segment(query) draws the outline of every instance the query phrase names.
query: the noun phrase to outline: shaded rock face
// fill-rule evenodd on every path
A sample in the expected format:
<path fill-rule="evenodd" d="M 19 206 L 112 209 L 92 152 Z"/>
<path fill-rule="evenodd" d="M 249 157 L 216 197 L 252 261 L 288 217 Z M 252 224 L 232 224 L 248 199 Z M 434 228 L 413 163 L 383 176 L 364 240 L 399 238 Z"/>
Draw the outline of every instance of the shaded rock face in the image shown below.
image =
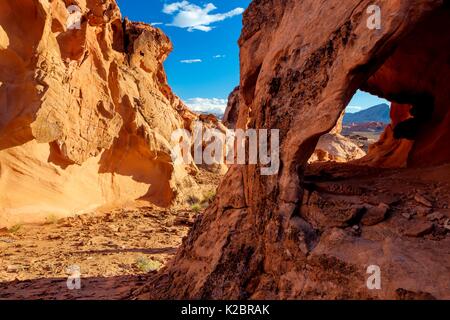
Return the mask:
<path fill-rule="evenodd" d="M 177 192 L 182 195 L 183 186 L 192 184 L 184 168 L 174 168 L 171 162 L 169 141 L 173 130 L 180 128 L 189 129 L 197 116 L 190 112 L 172 92 L 167 83 L 162 63 L 172 49 L 171 41 L 160 30 L 143 24 L 123 21 L 115 0 L 99 1 L 77 1 L 81 12 L 80 29 L 68 29 L 67 23 L 69 16 L 67 8 L 73 2 L 37 0 L 12 1 L 0 0 L 0 219 L 3 223 L 24 222 L 49 213 L 67 215 L 129 200 L 144 199 L 161 206 L 167 206 L 173 202 Z"/>
<path fill-rule="evenodd" d="M 387 128 L 386 134 L 390 136 L 390 131 L 393 131 L 394 140 L 390 143 L 383 143 L 384 147 L 389 146 L 394 150 L 399 150 L 393 145 L 399 145 L 401 152 L 394 151 L 394 153 L 401 153 L 406 158 L 405 165 L 411 167 L 421 167 L 446 163 L 450 161 L 450 150 L 442 147 L 450 137 L 449 123 L 450 115 L 448 107 L 450 96 L 448 84 L 446 78 L 450 71 L 449 55 L 450 45 L 450 33 L 441 31 L 449 28 L 450 11 L 447 4 L 446 8 L 435 13 L 432 18 L 423 20 L 416 25 L 414 30 L 400 40 L 398 46 L 383 64 L 368 80 L 362 87 L 363 89 L 386 98 L 393 102 L 391 113 L 392 124 L 391 128 Z M 392 166 L 396 166 L 398 155 L 393 155 L 393 162 L 387 156 L 383 158 L 386 163 L 392 162 Z M 411 145 L 409 152 L 404 152 L 407 144 Z M 372 155 L 369 151 L 369 157 L 378 156 L 376 152 Z M 396 121 L 397 117 L 402 117 L 401 121 Z"/>
<path fill-rule="evenodd" d="M 415 141 L 401 138 L 395 136 L 395 128 L 397 128 L 399 124 L 404 122 L 412 118 L 410 111 L 412 107 L 411 105 L 405 104 L 392 103 L 390 112 L 391 122 L 386 128 L 380 137 L 379 141 L 369 146 L 368 155 L 360 160 L 359 163 L 366 164 L 377 167 L 395 168 L 406 167 L 408 166 L 408 158 Z"/>
<path fill-rule="evenodd" d="M 239 112 L 239 87 L 238 85 L 230 94 L 228 98 L 228 102 L 222 121 L 224 125 L 231 129 L 235 128 Z"/>
<path fill-rule="evenodd" d="M 315 186 L 308 187 L 304 180 L 305 166 L 321 135 L 332 129 L 356 90 L 360 88 L 402 104 L 411 104 L 413 95 L 403 93 L 431 93 L 434 99 L 433 119 L 440 119 L 433 130 L 421 130 L 411 149 L 406 146 L 408 164 L 419 164 L 425 150 L 437 152 L 432 163 L 445 161 L 448 148 L 426 143 L 435 138 L 443 139 L 448 132 L 448 86 L 442 76 L 448 69 L 448 36 L 448 8 L 443 1 L 419 0 L 381 1 L 382 25 L 380 30 L 367 28 L 367 9 L 374 1 L 254 0 L 244 14 L 244 25 L 240 41 L 241 74 L 237 128 L 280 128 L 282 165 L 278 175 L 261 177 L 258 165 L 232 166 L 218 189 L 216 201 L 197 220 L 174 260 L 150 285 L 146 298 L 226 298 L 230 299 L 297 298 L 390 298 L 421 297 L 450 298 L 448 236 L 441 240 L 423 239 L 415 242 L 394 227 L 403 224 L 398 212 L 388 211 L 399 199 L 383 199 L 392 193 L 381 180 L 369 205 L 360 202 L 366 190 L 360 186 L 340 186 L 343 173 L 337 172 L 327 175 L 331 185 L 326 189 Z M 382 289 L 372 291 L 366 286 L 367 268 L 370 264 L 380 266 L 382 274 Z M 365 175 L 367 170 L 350 167 L 345 170 L 349 175 Z M 365 184 L 372 184 L 380 169 L 375 169 Z M 420 46 L 416 39 L 417 33 L 427 35 Z M 365 213 L 370 215 L 363 226 L 360 221 Z M 384 140 L 396 141 L 391 127 L 391 135 Z M 315 189 L 322 193 L 307 198 Z M 406 182 L 402 182 L 398 188 L 406 188 Z M 384 158 L 394 154 L 386 151 Z M 401 181 L 393 176 L 391 182 Z"/>

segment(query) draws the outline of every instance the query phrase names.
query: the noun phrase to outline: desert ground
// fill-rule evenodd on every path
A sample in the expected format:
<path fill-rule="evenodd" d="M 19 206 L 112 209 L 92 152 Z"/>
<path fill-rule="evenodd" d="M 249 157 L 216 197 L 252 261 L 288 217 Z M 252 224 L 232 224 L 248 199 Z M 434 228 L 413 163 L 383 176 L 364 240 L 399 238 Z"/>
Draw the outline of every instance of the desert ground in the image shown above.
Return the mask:
<path fill-rule="evenodd" d="M 172 258 L 197 217 L 201 212 L 214 198 L 215 189 L 222 175 L 201 171 L 195 176 L 199 185 L 199 197 L 191 199 L 184 205 L 173 206 L 169 209 L 163 209 L 145 202 L 137 202 L 129 206 L 110 211 L 99 211 L 62 219 L 50 218 L 45 223 L 31 224 L 19 224 L 0 230 L 0 299 L 43 299 L 47 300 L 76 299 L 129 299 L 135 291 L 142 287 L 151 276 L 159 270 Z M 67 279 L 71 274 L 71 266 L 79 266 L 81 275 L 81 290 L 68 290 Z"/>
<path fill-rule="evenodd" d="M 87 214 L 36 225 L 20 225 L 0 232 L 0 299 L 137 299 L 146 297 L 145 285 L 174 255 L 204 206 L 213 199 L 207 199 L 202 203 L 195 203 L 184 208 L 161 209 L 154 206 L 138 206 L 105 212 Z M 363 220 L 348 224 L 343 230 L 359 238 L 362 233 L 381 236 L 385 230 L 417 240 L 424 244 L 437 247 L 443 256 L 450 256 L 450 210 L 448 206 L 450 199 L 450 165 L 425 170 L 409 169 L 386 169 L 381 171 L 377 168 L 363 167 L 342 163 L 325 162 L 311 164 L 306 171 L 304 186 L 307 190 L 315 190 L 326 199 L 326 205 L 334 207 L 335 215 L 324 217 L 320 223 L 344 222 L 352 218 L 347 215 L 346 207 L 357 205 L 371 207 L 370 213 Z M 68 267 L 78 264 L 81 272 L 81 290 L 71 290 L 67 289 Z M 378 226 L 373 230 L 366 226 Z M 220 180 L 220 176 L 216 176 L 216 181 Z"/>

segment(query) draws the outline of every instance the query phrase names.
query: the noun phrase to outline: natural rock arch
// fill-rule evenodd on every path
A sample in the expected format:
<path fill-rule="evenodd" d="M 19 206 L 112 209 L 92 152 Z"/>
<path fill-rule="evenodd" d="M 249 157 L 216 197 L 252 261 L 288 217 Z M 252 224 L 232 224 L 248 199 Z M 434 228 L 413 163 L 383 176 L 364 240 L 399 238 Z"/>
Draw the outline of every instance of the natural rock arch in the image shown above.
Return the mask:
<path fill-rule="evenodd" d="M 240 41 L 241 71 L 237 128 L 280 128 L 282 165 L 278 176 L 260 176 L 258 166 L 233 166 L 222 182 L 215 202 L 200 216 L 171 264 L 156 277 L 140 297 L 149 298 L 219 298 L 223 299 L 294 298 L 400 298 L 408 291 L 417 296 L 449 297 L 448 276 L 442 275 L 449 272 L 448 253 L 431 244 L 413 243 L 401 237 L 381 239 L 356 239 L 339 228 L 316 229 L 301 212 L 305 190 L 302 181 L 305 165 L 321 135 L 331 130 L 355 91 L 360 88 L 395 101 L 395 93 L 403 92 L 402 73 L 407 85 L 411 73 L 406 74 L 402 66 L 401 74 L 390 77 L 407 52 L 411 32 L 425 33 L 441 24 L 448 31 L 448 7 L 441 1 L 416 0 L 376 1 L 382 11 L 382 26 L 380 30 L 367 28 L 367 8 L 374 2 L 366 0 L 355 2 L 303 0 L 254 0 L 244 14 L 244 26 Z M 385 284 L 381 290 L 371 292 L 365 285 L 365 266 L 376 260 L 384 270 Z M 437 109 L 445 117 L 442 126 L 447 128 L 448 87 L 445 80 L 434 84 L 438 87 L 434 93 Z M 408 161 L 412 165 L 420 164 L 429 134 L 425 134 L 414 145 Z M 428 39 L 427 43 L 441 40 L 447 51 L 438 57 L 448 59 L 448 32 Z M 419 84 L 429 84 L 429 79 L 425 77 L 410 87 L 413 92 L 423 91 Z M 441 71 L 448 74 L 448 60 L 439 60 Z M 428 277 L 420 277 L 416 274 L 425 264 Z M 449 159 L 443 151 L 435 163 L 445 162 Z M 435 47 L 430 51 L 437 53 L 440 48 Z M 392 259 L 396 254 L 401 255 L 401 259 Z M 361 255 L 351 255 L 353 250 Z"/>

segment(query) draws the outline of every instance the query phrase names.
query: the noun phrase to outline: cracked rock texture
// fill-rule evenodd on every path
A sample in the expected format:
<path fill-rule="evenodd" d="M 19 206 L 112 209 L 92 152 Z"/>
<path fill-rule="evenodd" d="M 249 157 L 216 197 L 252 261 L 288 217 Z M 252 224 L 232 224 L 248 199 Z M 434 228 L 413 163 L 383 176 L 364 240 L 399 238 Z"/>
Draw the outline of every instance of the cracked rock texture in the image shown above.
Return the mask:
<path fill-rule="evenodd" d="M 414 192 L 432 194 L 434 210 L 448 213 L 448 166 L 419 170 L 414 167 L 448 164 L 448 145 L 449 91 L 445 74 L 449 75 L 449 5 L 443 0 L 417 0 L 375 1 L 382 8 L 382 26 L 380 30 L 367 28 L 367 9 L 374 1 L 310 0 L 254 0 L 244 14 L 244 25 L 240 40 L 241 77 L 238 95 L 239 103 L 238 128 L 280 128 L 281 148 L 281 170 L 276 176 L 262 176 L 258 165 L 232 166 L 219 187 L 216 200 L 197 220 L 172 262 L 138 294 L 138 298 L 313 299 L 355 299 L 384 298 L 395 299 L 450 298 L 450 245 L 446 217 L 435 223 L 426 222 L 431 210 L 414 201 Z M 395 128 L 391 126 L 383 139 L 387 142 L 371 157 L 381 163 L 395 163 L 412 169 L 382 169 L 373 162 L 373 167 L 349 165 L 306 165 L 320 137 L 331 130 L 358 87 L 399 104 L 416 105 L 414 120 Z M 371 265 L 381 266 L 381 290 L 368 290 L 366 268 Z M 393 113 L 403 118 L 402 113 L 394 108 Z"/>

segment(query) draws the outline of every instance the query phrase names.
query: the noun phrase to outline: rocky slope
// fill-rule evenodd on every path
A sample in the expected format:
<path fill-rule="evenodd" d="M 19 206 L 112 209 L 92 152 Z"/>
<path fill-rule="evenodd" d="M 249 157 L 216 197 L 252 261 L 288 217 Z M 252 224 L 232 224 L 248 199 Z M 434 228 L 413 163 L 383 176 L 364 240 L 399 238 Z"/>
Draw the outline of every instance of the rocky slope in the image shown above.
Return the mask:
<path fill-rule="evenodd" d="M 386 123 L 390 123 L 390 109 L 387 104 L 383 103 L 358 112 L 352 113 L 346 113 L 343 120 L 343 124 L 361 123 L 376 122 Z"/>
<path fill-rule="evenodd" d="M 253 0 L 244 15 L 244 26 L 240 40 L 241 76 L 239 91 L 239 105 L 238 128 L 276 128 L 281 130 L 281 169 L 278 175 L 261 177 L 259 165 L 232 166 L 221 184 L 216 200 L 197 220 L 173 261 L 149 285 L 139 297 L 146 298 L 226 298 L 230 299 L 301 298 L 321 299 L 328 298 L 450 298 L 449 235 L 442 222 L 435 225 L 426 218 L 426 208 L 436 211 L 446 210 L 446 193 L 436 193 L 437 199 L 427 198 L 419 193 L 412 198 L 394 195 L 380 175 L 383 171 L 372 162 L 375 168 L 335 167 L 318 169 L 315 174 L 308 174 L 306 163 L 313 152 L 321 135 L 331 130 L 358 87 L 400 104 L 414 105 L 416 120 L 401 130 L 390 127 L 383 152 L 375 152 L 375 159 L 387 162 L 391 159 L 407 159 L 405 164 L 411 167 L 446 163 L 450 160 L 448 148 L 442 148 L 449 134 L 448 83 L 444 74 L 449 74 L 448 54 L 450 45 L 448 29 L 450 10 L 443 0 L 406 0 L 378 2 L 383 16 L 381 29 L 367 28 L 367 9 L 374 1 L 302 0 Z M 431 187 L 426 177 L 411 183 L 394 175 L 389 178 L 403 194 L 413 195 L 416 183 L 425 183 L 424 187 Z M 371 290 L 366 286 L 367 268 L 370 264 L 380 266 L 382 276 L 380 290 Z M 404 223 L 402 214 L 423 206 L 419 221 L 414 221 L 410 231 L 401 229 Z M 432 166 L 428 172 L 431 177 L 440 177 L 446 186 L 450 177 Z M 439 232 L 431 238 L 427 237 L 433 229 Z M 403 146 L 403 141 L 412 142 L 412 147 Z M 367 199 L 364 187 L 371 188 Z M 404 139 L 414 133 L 414 140 Z M 439 185 L 433 185 L 431 191 L 439 189 Z M 419 177 L 418 170 L 412 176 Z"/>
<path fill-rule="evenodd" d="M 144 199 L 161 206 L 167 206 L 177 199 L 187 195 L 189 187 L 196 186 L 184 166 L 173 166 L 170 154 L 170 139 L 172 131 L 179 128 L 190 129 L 197 116 L 188 110 L 168 86 L 162 63 L 173 48 L 171 42 L 160 30 L 144 24 L 123 21 L 115 0 L 97 1 L 77 1 L 81 12 L 80 29 L 68 29 L 68 8 L 72 1 L 25 0 L 12 1 L 0 0 L 0 226 L 23 222 L 42 220 L 49 214 L 65 216 L 83 212 L 105 205 L 111 206 L 138 199 Z M 209 119 L 211 126 L 218 124 Z"/>

